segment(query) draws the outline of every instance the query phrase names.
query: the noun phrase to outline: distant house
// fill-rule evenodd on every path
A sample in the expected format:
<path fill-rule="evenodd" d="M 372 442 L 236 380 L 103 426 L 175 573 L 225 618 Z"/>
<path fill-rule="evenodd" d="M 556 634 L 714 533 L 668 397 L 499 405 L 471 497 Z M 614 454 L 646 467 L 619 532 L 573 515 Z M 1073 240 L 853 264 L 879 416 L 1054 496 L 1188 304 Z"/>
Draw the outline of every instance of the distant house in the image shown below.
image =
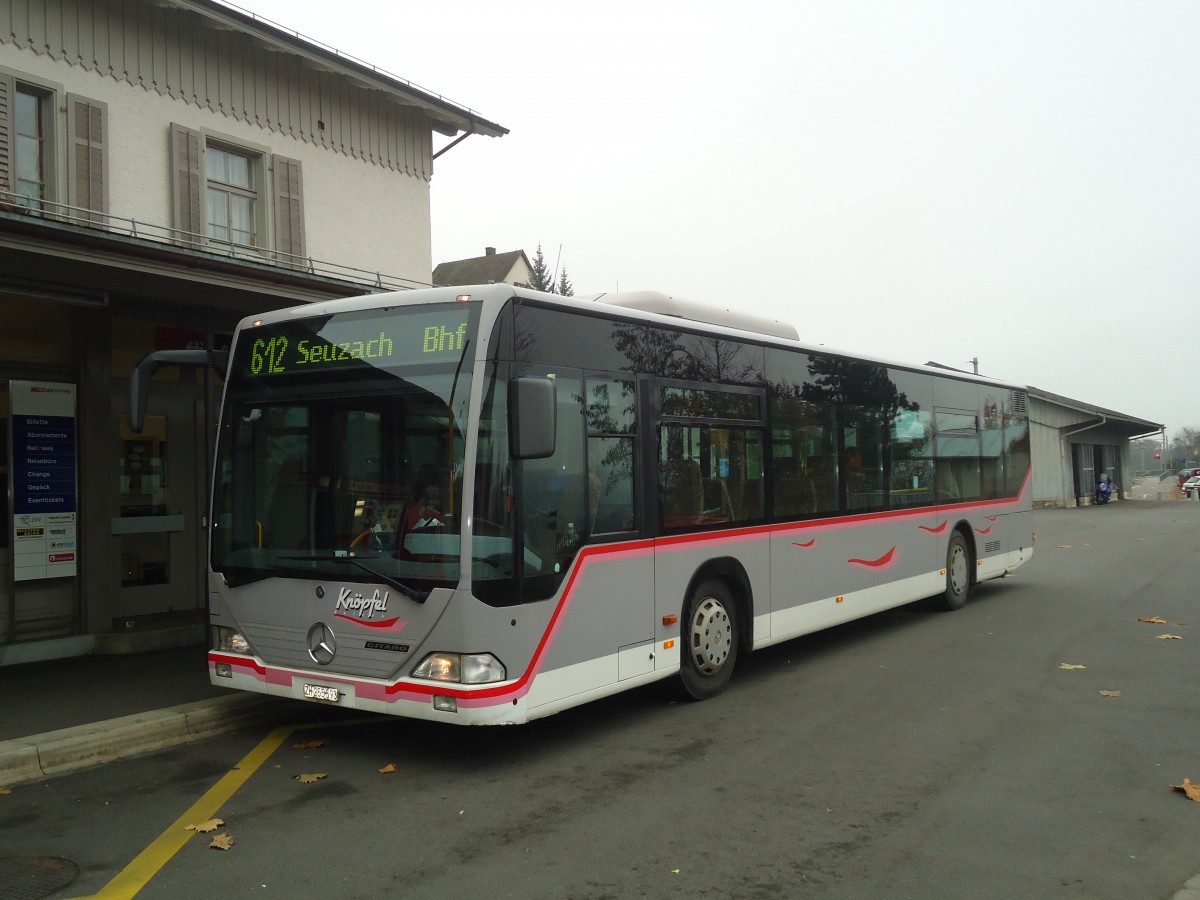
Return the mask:
<path fill-rule="evenodd" d="M 516 250 L 500 253 L 493 247 L 486 247 L 483 256 L 440 263 L 434 270 L 432 278 L 433 284 L 441 286 L 505 283 L 520 287 L 532 287 L 532 268 L 528 258 L 523 250 Z"/>

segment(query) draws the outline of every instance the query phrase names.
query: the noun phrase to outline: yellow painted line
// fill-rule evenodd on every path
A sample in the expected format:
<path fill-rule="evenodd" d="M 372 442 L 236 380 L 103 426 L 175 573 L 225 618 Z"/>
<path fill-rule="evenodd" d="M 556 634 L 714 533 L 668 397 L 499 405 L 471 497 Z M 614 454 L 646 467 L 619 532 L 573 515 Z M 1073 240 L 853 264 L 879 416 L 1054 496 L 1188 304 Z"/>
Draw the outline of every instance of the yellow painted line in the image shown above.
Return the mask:
<path fill-rule="evenodd" d="M 296 731 L 342 727 L 381 722 L 380 717 L 364 717 L 340 722 L 312 722 L 277 727 L 101 890 L 90 897 L 96 900 L 125 900 L 134 897 L 197 833 L 187 830 L 187 826 L 199 824 L 215 817 L 220 809 L 279 748 Z"/>
<path fill-rule="evenodd" d="M 98 893 L 92 896 L 99 898 L 130 898 L 136 895 L 187 842 L 195 836 L 195 832 L 186 830 L 186 825 L 202 823 L 214 817 L 220 809 L 291 735 L 297 726 L 281 726 L 276 728 L 154 841 L 148 846 Z"/>

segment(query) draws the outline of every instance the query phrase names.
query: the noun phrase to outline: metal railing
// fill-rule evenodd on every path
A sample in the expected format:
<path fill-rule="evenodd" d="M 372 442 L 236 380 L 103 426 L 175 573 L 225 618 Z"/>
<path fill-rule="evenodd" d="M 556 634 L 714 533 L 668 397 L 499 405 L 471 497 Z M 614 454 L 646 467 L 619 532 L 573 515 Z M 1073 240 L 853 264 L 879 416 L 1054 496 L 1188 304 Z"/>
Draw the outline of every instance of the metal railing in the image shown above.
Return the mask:
<path fill-rule="evenodd" d="M 228 240 L 219 240 L 206 235 L 156 223 L 99 212 L 72 205 L 22 196 L 0 186 L 0 214 L 14 214 L 183 250 L 218 258 L 232 259 L 270 267 L 288 272 L 294 272 L 355 283 L 381 290 L 405 290 L 430 286 L 430 283 L 266 248 Z"/>

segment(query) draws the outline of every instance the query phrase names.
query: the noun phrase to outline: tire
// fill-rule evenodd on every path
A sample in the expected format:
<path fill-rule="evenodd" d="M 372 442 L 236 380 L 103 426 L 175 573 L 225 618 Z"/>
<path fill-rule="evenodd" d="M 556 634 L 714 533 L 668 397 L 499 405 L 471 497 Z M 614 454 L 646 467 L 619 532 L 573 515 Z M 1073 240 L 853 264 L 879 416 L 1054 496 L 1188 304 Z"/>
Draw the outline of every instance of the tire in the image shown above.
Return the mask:
<path fill-rule="evenodd" d="M 703 581 L 688 599 L 682 621 L 680 679 L 685 692 L 691 699 L 704 700 L 719 694 L 729 683 L 737 660 L 740 635 L 737 604 L 733 593 L 725 582 L 716 579 Z"/>
<path fill-rule="evenodd" d="M 948 546 L 945 568 L 946 576 L 946 584 L 943 593 L 930 598 L 930 607 L 942 611 L 957 611 L 965 605 L 971 586 L 973 559 L 967 542 L 960 531 L 954 531 L 951 535 Z"/>

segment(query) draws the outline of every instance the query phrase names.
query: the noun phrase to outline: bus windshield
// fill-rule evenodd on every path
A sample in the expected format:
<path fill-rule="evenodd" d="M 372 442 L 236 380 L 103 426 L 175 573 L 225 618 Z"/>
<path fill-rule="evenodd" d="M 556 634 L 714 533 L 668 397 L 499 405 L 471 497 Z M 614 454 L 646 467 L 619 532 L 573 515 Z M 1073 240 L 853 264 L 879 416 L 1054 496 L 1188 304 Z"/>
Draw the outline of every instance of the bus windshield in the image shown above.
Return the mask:
<path fill-rule="evenodd" d="M 386 583 L 419 601 L 435 586 L 456 586 L 460 577 L 461 492 L 471 374 L 470 346 L 478 308 L 462 303 L 453 307 L 414 307 L 317 317 L 244 329 L 235 347 L 219 439 L 211 555 L 213 568 L 232 585 L 274 576 Z"/>

